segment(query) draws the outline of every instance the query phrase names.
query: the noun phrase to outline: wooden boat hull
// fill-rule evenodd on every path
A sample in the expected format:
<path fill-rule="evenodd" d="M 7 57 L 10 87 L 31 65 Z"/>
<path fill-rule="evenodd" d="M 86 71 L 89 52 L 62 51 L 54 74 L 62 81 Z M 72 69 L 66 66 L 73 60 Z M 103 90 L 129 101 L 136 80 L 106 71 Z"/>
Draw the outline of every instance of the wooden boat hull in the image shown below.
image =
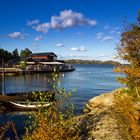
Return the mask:
<path fill-rule="evenodd" d="M 27 99 L 23 96 L 17 96 L 19 95 L 12 96 L 4 95 L 0 95 L 0 102 L 4 103 L 8 103 L 10 101 L 22 101 Z"/>
<path fill-rule="evenodd" d="M 23 92 L 20 92 L 16 93 L 10 93 L 3 95 L 0 94 L 0 102 L 4 102 L 15 101 L 27 101 L 27 100 L 31 101 L 35 101 L 33 94 L 33 92 L 27 92 L 29 93 Z M 48 94 L 48 95 L 47 99 L 49 100 L 46 100 L 50 102 L 54 100 L 55 96 L 55 94 L 56 92 L 52 90 L 53 91 L 49 90 L 51 91 L 33 91 L 36 93 L 36 97 L 39 97 L 41 92 L 42 93 L 45 95 Z"/>
<path fill-rule="evenodd" d="M 31 94 L 33 93 L 15 93 L 4 95 L 0 95 L 0 103 L 6 110 L 11 111 L 21 111 L 36 110 L 42 107 L 47 107 L 51 105 L 55 99 L 55 91 L 50 91 L 46 92 L 42 92 L 40 93 L 44 93 L 46 100 L 43 104 L 41 102 L 39 105 L 38 101 L 37 103 L 35 97 Z M 37 92 L 36 93 L 36 97 L 40 97 L 39 91 Z M 48 96 L 47 94 L 48 92 Z M 43 95 L 42 97 L 44 97 Z"/>
<path fill-rule="evenodd" d="M 43 104 L 40 104 L 36 102 L 32 102 L 30 103 L 26 102 L 22 102 L 16 101 L 18 102 L 12 101 L 14 102 L 11 101 L 5 104 L 4 105 L 7 110 L 16 111 L 25 111 L 38 110 L 40 108 L 48 107 L 53 104 L 51 103 L 53 102 L 47 102 Z"/>

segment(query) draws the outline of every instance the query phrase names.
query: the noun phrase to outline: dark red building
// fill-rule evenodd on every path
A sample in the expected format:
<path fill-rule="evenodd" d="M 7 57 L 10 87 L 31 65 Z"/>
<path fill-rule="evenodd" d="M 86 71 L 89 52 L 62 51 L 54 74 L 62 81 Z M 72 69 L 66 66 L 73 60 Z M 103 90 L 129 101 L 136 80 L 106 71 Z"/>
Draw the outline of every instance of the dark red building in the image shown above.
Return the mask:
<path fill-rule="evenodd" d="M 56 61 L 57 59 L 57 55 L 55 53 L 51 52 L 46 52 L 48 53 L 35 53 L 31 54 L 31 55 L 30 59 L 34 60 L 36 62 L 47 62 L 48 60 L 48 62 L 52 61 Z"/>

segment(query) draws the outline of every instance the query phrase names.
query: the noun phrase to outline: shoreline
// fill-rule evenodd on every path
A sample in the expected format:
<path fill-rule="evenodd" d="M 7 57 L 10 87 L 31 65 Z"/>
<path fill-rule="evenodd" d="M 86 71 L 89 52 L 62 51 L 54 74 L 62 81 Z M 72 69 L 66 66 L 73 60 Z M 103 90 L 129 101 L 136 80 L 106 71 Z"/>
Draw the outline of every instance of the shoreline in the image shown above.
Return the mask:
<path fill-rule="evenodd" d="M 116 89 L 108 93 L 104 93 L 94 97 L 90 99 L 86 105 L 85 104 L 84 114 L 78 116 L 74 118 L 76 122 L 77 126 L 81 128 L 82 132 L 80 135 L 83 138 L 81 139 L 93 140 L 91 139 L 102 140 L 117 140 L 124 139 L 131 140 L 133 139 L 131 134 L 130 131 L 131 130 L 130 128 L 131 122 L 130 123 L 128 118 L 129 117 L 126 117 L 124 112 L 121 113 L 116 111 L 119 109 L 119 108 L 116 103 L 116 96 L 120 96 L 120 94 L 127 88 L 118 88 L 120 89 Z M 127 97 L 126 94 L 121 95 L 125 98 Z M 129 122 L 130 124 L 126 124 Z M 120 122 L 121 120 L 121 124 Z"/>
<path fill-rule="evenodd" d="M 121 92 L 127 89 L 125 88 L 119 88 L 107 93 L 103 93 L 90 99 L 86 105 L 85 106 L 84 113 L 83 113 L 72 118 L 75 123 L 75 124 L 81 131 L 79 135 L 81 139 L 85 139 L 90 140 L 94 139 L 99 140 L 118 140 L 123 139 L 132 140 L 132 137 L 129 131 L 130 131 L 130 128 L 129 128 L 127 123 L 125 122 L 128 122 L 127 118 L 125 117 L 123 113 L 118 113 L 116 112 L 117 108 L 115 101 L 115 96 L 120 95 Z M 118 124 L 118 120 L 119 116 L 122 121 L 122 123 L 120 124 Z"/>

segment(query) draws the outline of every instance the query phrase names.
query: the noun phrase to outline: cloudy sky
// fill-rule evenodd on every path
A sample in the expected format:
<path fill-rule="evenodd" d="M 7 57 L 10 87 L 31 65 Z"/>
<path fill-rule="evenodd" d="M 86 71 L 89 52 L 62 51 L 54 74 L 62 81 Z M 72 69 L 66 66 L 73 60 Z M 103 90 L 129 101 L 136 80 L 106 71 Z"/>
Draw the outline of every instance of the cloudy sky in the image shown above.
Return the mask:
<path fill-rule="evenodd" d="M 140 8 L 140 0 L 0 0 L 0 47 L 5 49 L 9 51 L 13 51 L 16 47 L 20 51 L 25 48 L 29 48 L 33 52 L 53 52 L 57 54 L 60 59 L 90 59 L 105 60 L 114 59 L 116 44 L 118 44 L 124 21 L 130 22 L 136 22 L 137 13 Z"/>

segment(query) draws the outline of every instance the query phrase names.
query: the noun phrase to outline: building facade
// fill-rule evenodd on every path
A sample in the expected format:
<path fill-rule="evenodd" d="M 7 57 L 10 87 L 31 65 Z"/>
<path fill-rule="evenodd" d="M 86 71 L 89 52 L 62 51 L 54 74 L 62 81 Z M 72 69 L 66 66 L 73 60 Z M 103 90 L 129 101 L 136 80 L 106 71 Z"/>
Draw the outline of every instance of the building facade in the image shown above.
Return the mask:
<path fill-rule="evenodd" d="M 50 62 L 57 61 L 57 55 L 55 53 L 51 52 L 46 52 L 48 53 L 35 53 L 31 54 L 30 58 L 29 59 L 29 60 L 33 60 L 35 62 Z"/>

